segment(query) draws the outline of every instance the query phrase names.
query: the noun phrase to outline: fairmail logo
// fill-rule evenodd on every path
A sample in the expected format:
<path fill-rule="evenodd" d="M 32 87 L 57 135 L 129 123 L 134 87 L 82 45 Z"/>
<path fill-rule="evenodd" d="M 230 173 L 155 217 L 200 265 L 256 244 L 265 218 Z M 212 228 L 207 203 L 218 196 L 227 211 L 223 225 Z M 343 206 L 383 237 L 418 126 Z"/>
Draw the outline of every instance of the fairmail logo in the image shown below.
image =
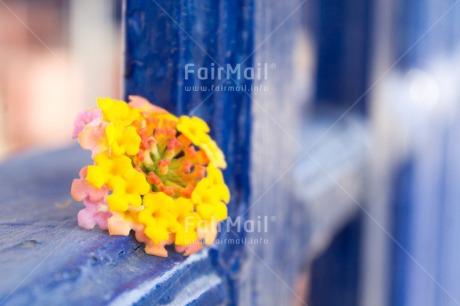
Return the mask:
<path fill-rule="evenodd" d="M 276 216 L 258 216 L 252 219 L 244 219 L 241 215 L 234 218 L 228 217 L 225 222 L 219 222 L 217 226 L 218 232 L 224 231 L 228 233 L 232 232 L 241 233 L 239 232 L 254 233 L 268 233 L 269 231 L 270 224 L 276 222 Z M 196 222 L 194 218 L 185 218 L 185 228 L 193 228 L 196 226 Z M 201 220 L 198 222 L 203 222 L 203 224 L 198 224 L 198 227 L 202 226 L 206 226 L 207 221 Z"/>
<path fill-rule="evenodd" d="M 229 64 L 222 66 L 217 65 L 211 62 L 210 67 L 198 67 L 193 63 L 185 64 L 184 75 L 185 80 L 187 80 L 195 78 L 199 80 L 268 80 L 269 76 L 269 71 L 276 69 L 276 64 L 258 63 L 253 67 L 245 67 L 241 64 L 237 64 L 233 66 Z"/>

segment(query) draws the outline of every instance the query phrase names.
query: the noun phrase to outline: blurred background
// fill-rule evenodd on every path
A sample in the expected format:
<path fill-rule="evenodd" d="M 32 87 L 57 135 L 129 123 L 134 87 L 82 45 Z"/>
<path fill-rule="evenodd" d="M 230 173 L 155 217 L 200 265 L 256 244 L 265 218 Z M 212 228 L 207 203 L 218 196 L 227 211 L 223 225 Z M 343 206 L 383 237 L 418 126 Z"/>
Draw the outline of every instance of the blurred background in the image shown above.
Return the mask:
<path fill-rule="evenodd" d="M 460 216 L 460 118 L 459 114 L 460 98 L 460 1 L 444 0 L 367 1 L 312 0 L 305 3 L 301 13 L 308 38 L 308 47 L 305 53 L 311 91 L 305 118 L 314 118 L 317 114 L 332 113 L 359 118 L 365 128 L 364 138 L 369 145 L 364 173 L 367 188 L 358 201 L 365 206 L 354 210 L 322 248 L 308 273 L 305 292 L 310 306 L 350 305 L 459 305 L 460 295 L 460 226 L 457 220 Z M 122 66 L 121 1 L 67 0 L 1 0 L 0 8 L 0 159 L 33 148 L 65 146 L 70 143 L 73 119 L 81 109 L 95 105 L 95 96 L 121 97 Z"/>
<path fill-rule="evenodd" d="M 95 105 L 95 97 L 102 96 L 119 97 L 121 92 L 121 68 L 122 58 L 121 29 L 121 1 L 61 0 L 39 0 L 35 1 L 21 0 L 4 0 L 0 6 L 0 158 L 13 154 L 26 149 L 48 146 L 62 146 L 70 142 L 73 122 L 76 113 L 87 107 Z"/>

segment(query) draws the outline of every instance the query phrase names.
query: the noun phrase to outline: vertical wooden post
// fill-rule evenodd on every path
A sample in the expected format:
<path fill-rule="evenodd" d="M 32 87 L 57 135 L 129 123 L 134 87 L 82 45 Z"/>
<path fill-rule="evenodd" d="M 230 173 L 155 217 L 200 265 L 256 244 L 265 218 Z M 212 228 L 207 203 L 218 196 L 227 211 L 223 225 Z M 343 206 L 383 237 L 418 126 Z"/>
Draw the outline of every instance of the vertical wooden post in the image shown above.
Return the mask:
<path fill-rule="evenodd" d="M 218 86 L 223 84 L 222 80 L 209 78 L 201 80 L 196 74 L 185 76 L 185 66 L 189 64 L 194 65 L 195 72 L 199 67 L 214 68 L 241 65 L 241 69 L 252 65 L 254 4 L 252 0 L 226 1 L 191 1 L 187 0 L 171 1 L 161 1 L 127 0 L 126 5 L 126 31 L 125 90 L 126 96 L 133 94 L 142 96 L 174 113 L 196 115 L 207 121 L 214 137 L 226 155 L 228 167 L 224 174 L 231 189 L 232 198 L 229 207 L 229 216 L 234 218 L 248 207 L 249 193 L 251 115 L 251 98 L 242 91 L 211 91 L 211 86 Z M 230 280 L 227 287 L 232 291 L 236 290 L 231 280 L 238 272 L 244 245 L 222 245 L 215 254 L 216 263 L 224 276 Z M 242 86 L 250 86 L 252 81 L 242 79 L 226 81 L 223 85 Z M 195 87 L 207 86 L 209 90 L 193 91 Z M 243 238 L 245 232 L 235 232 L 239 238 Z M 230 296 L 233 302 L 236 295 L 234 292 Z M 227 233 L 233 237 L 235 233 Z"/>
<path fill-rule="evenodd" d="M 226 154 L 229 166 L 224 175 L 230 186 L 233 197 L 229 207 L 229 217 L 242 219 L 262 217 L 272 218 L 269 235 L 262 236 L 270 241 L 268 245 L 220 245 L 216 254 L 216 267 L 228 280 L 230 302 L 257 305 L 286 303 L 294 298 L 290 290 L 303 262 L 306 243 L 299 234 L 309 226 L 301 217 L 304 212 L 293 198 L 292 179 L 286 178 L 281 185 L 272 187 L 295 160 L 299 152 L 296 142 L 302 116 L 301 109 L 306 100 L 311 49 L 303 21 L 305 1 L 291 0 L 281 3 L 277 1 L 264 2 L 252 0 L 193 1 L 128 0 L 126 10 L 126 64 L 125 85 L 126 95 L 135 94 L 144 96 L 154 103 L 178 114 L 191 113 L 204 118 L 210 125 L 214 136 Z M 268 92 L 234 91 L 188 91 L 187 86 L 219 86 L 221 81 L 210 78 L 204 80 L 195 75 L 190 78 L 185 78 L 185 65 L 194 64 L 196 68 L 202 67 L 213 68 L 239 65 L 242 70 L 246 67 L 255 67 L 260 63 L 269 65 L 269 79 L 253 80 L 238 78 L 223 83 L 232 86 L 263 86 L 268 88 Z M 261 238 L 261 233 L 246 233 L 233 228 L 231 233 L 227 233 L 229 238 Z M 288 287 L 279 285 L 278 274 L 288 283 Z M 294 228 L 301 232 L 289 236 Z M 273 274 L 269 269 L 275 269 L 277 274 Z"/>
<path fill-rule="evenodd" d="M 387 216 L 387 222 L 380 224 L 389 231 L 380 235 L 377 249 L 375 239 L 368 244 L 384 260 L 369 266 L 382 267 L 380 271 L 385 277 L 385 292 L 389 299 L 388 303 L 395 305 L 454 305 L 460 302 L 460 266 L 456 259 L 458 252 L 458 236 L 460 232 L 457 220 L 460 216 L 458 205 L 458 146 L 459 104 L 460 92 L 457 85 L 460 80 L 457 72 L 460 66 L 459 57 L 458 20 L 460 5 L 454 1 L 443 1 L 426 0 L 422 1 L 378 1 L 381 13 L 378 23 L 380 36 L 376 37 L 376 67 L 375 78 L 378 82 L 374 92 L 373 119 L 376 132 L 375 174 L 379 176 L 375 186 L 381 190 L 372 197 L 380 203 L 378 211 Z M 375 301 L 375 297 L 369 295 L 364 304 Z M 364 281 L 372 285 L 372 276 Z M 380 252 L 383 243 L 385 252 Z M 373 270 L 368 270 L 370 277 Z"/>

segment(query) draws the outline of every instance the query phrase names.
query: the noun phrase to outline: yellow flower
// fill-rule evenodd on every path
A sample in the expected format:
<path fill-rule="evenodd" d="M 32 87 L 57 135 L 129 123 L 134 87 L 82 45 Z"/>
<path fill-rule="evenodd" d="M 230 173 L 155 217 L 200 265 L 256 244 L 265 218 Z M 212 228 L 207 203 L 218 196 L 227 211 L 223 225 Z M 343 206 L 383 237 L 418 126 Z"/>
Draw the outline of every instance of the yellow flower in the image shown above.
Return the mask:
<path fill-rule="evenodd" d="M 150 190 L 150 186 L 147 181 L 143 174 L 133 169 L 129 171 L 125 174 L 123 178 L 117 178 L 114 188 L 113 193 L 106 198 L 108 204 L 111 211 L 123 212 L 128 210 L 129 206 L 139 207 L 142 203 L 141 195 L 147 194 Z"/>
<path fill-rule="evenodd" d="M 198 213 L 202 218 L 206 220 L 210 220 L 214 219 L 217 221 L 221 221 L 226 219 L 227 217 L 227 206 L 221 202 L 213 200 L 215 201 L 211 202 L 202 202 L 198 204 L 196 209 Z"/>
<path fill-rule="evenodd" d="M 208 188 L 212 189 L 212 192 L 218 196 L 223 202 L 228 203 L 230 200 L 230 192 L 226 184 L 225 183 L 222 172 L 213 164 L 211 162 L 207 167 L 206 169 L 207 173 L 207 180 Z"/>
<path fill-rule="evenodd" d="M 112 187 L 115 179 L 122 176 L 129 170 L 133 169 L 131 161 L 128 157 L 124 156 L 115 156 L 111 158 L 105 153 L 101 153 L 94 157 L 95 165 L 88 166 L 86 180 L 94 186 L 100 189 L 103 185 L 108 184 Z"/>
<path fill-rule="evenodd" d="M 131 126 L 127 127 L 117 124 L 111 123 L 106 127 L 106 134 L 108 141 L 108 143 L 112 150 L 112 153 L 116 155 L 122 155 L 126 153 L 128 155 L 134 155 L 138 153 L 141 141 L 140 137 L 137 133 L 135 127 Z"/>
<path fill-rule="evenodd" d="M 168 253 L 165 246 L 175 244 L 177 251 L 189 255 L 196 252 L 206 244 L 211 244 L 216 239 L 218 222 L 227 218 L 227 204 L 230 200 L 230 192 L 225 183 L 221 170 L 227 166 L 223 153 L 209 134 L 210 130 L 206 122 L 196 117 L 183 116 L 179 118 L 163 109 L 150 104 L 146 99 L 139 97 L 130 97 L 131 103 L 105 98 L 98 99 L 98 108 L 94 113 L 86 112 L 77 119 L 75 134 L 83 148 L 91 150 L 94 164 L 84 168 L 80 181 L 81 192 L 75 197 L 83 200 L 86 207 L 84 212 L 79 215 L 79 222 L 86 228 L 95 223 L 109 230 L 110 235 L 128 235 L 134 229 L 136 239 L 146 245 L 146 253 L 166 257 Z M 88 210 L 97 204 L 104 207 L 104 215 Z M 95 198 L 100 199 L 100 203 L 84 202 Z"/>
<path fill-rule="evenodd" d="M 174 200 L 161 191 L 156 193 L 149 193 L 144 196 L 143 201 L 145 207 L 144 210 L 139 213 L 138 221 L 145 225 L 144 234 L 156 244 L 169 239 L 169 234 L 174 231 L 177 225 L 176 220 L 176 216 L 174 212 Z"/>
<path fill-rule="evenodd" d="M 206 154 L 206 155 L 211 163 L 220 168 L 225 169 L 227 166 L 223 152 L 220 150 L 215 141 L 213 141 L 208 135 L 208 141 L 201 144 L 200 147 Z"/>
<path fill-rule="evenodd" d="M 196 206 L 196 210 L 201 217 L 206 220 L 210 220 L 214 219 L 218 222 L 227 218 L 227 206 L 221 201 L 224 196 L 224 191 L 222 190 L 222 186 L 215 186 L 211 185 L 211 180 L 208 178 L 203 178 L 197 185 L 192 194 L 191 198 L 193 202 Z"/>
<path fill-rule="evenodd" d="M 104 121 L 113 122 L 124 126 L 128 126 L 132 124 L 135 120 L 139 118 L 140 115 L 139 110 L 131 108 L 126 102 L 112 99 L 108 98 L 98 98 L 98 105 L 99 109 L 101 109 L 103 113 L 103 117 Z"/>
<path fill-rule="evenodd" d="M 226 164 L 225 160 L 224 155 L 217 145 L 208 134 L 210 130 L 207 124 L 202 120 L 200 118 L 194 117 L 181 116 L 177 125 L 177 130 L 183 134 L 195 145 L 199 146 L 206 154 L 210 162 L 214 163 L 217 167 L 222 168 L 226 168 Z"/>
<path fill-rule="evenodd" d="M 198 237 L 196 231 L 201 219 L 198 214 L 194 212 L 194 203 L 189 199 L 180 197 L 175 200 L 175 205 L 174 209 L 177 216 L 177 225 L 175 239 L 175 244 L 184 246 L 189 245 L 197 241 Z"/>
<path fill-rule="evenodd" d="M 183 134 L 191 141 L 196 145 L 200 144 L 205 140 L 207 140 L 208 136 L 207 134 L 210 130 L 206 122 L 199 118 L 195 117 L 181 116 L 177 125 L 177 130 Z"/>

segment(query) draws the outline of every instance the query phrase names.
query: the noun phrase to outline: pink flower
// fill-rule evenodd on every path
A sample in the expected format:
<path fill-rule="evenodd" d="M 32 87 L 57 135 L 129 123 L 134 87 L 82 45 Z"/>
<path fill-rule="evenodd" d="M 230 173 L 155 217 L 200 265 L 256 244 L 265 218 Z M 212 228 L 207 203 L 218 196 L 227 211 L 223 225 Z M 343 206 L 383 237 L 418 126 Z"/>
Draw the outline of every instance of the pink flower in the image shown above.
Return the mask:
<path fill-rule="evenodd" d="M 135 224 L 134 224 L 133 220 L 129 220 L 131 219 L 125 217 L 123 213 L 113 212 L 112 216 L 109 218 L 108 223 L 109 234 L 112 235 L 128 236 L 131 230 Z"/>
<path fill-rule="evenodd" d="M 199 241 L 196 241 L 186 246 L 175 245 L 175 248 L 176 252 L 181 253 L 185 253 L 182 255 L 187 256 L 188 256 L 197 252 L 203 248 L 203 244 Z"/>
<path fill-rule="evenodd" d="M 86 207 L 78 212 L 78 224 L 83 228 L 89 230 L 93 229 L 97 224 L 101 230 L 108 230 L 108 220 L 112 214 L 108 209 L 106 201 L 100 202 L 83 201 Z"/>
<path fill-rule="evenodd" d="M 145 251 L 147 254 L 154 255 L 162 257 L 168 257 L 168 253 L 165 247 L 167 245 L 171 245 L 174 241 L 174 235 L 172 234 L 171 233 L 169 239 L 156 244 L 150 239 L 145 235 L 144 228 L 139 228 L 141 229 L 136 230 L 135 235 L 137 241 L 145 243 Z"/>
<path fill-rule="evenodd" d="M 87 173 L 87 167 L 85 167 L 79 172 L 80 178 L 78 179 L 74 179 L 72 184 L 71 191 L 71 196 L 77 201 L 83 201 L 94 202 L 92 203 L 98 202 L 105 201 L 105 197 L 108 195 L 109 191 L 108 187 L 104 186 L 100 188 L 95 187 L 89 183 L 86 179 Z"/>
<path fill-rule="evenodd" d="M 108 148 L 106 133 L 105 134 L 107 124 L 108 123 L 104 122 L 97 126 L 93 126 L 89 125 L 84 128 L 78 135 L 78 140 L 82 148 L 92 151 L 92 157 L 107 150 Z"/>
<path fill-rule="evenodd" d="M 112 215 L 108 208 L 105 198 L 109 194 L 109 189 L 105 186 L 98 188 L 95 187 L 85 180 L 87 173 L 87 167 L 84 167 L 80 172 L 80 179 L 74 179 L 71 188 L 71 194 L 74 199 L 78 201 L 82 201 L 86 207 L 78 212 L 78 222 L 81 227 L 90 230 L 94 228 L 97 224 L 102 230 L 108 229 L 107 219 Z"/>
<path fill-rule="evenodd" d="M 166 110 L 162 108 L 152 104 L 146 99 L 140 96 L 133 95 L 129 95 L 129 105 L 133 108 L 140 109 L 142 113 L 147 114 L 153 113 L 164 114 L 169 114 Z"/>
<path fill-rule="evenodd" d="M 86 110 L 80 113 L 77 117 L 74 123 L 74 129 L 72 138 L 74 139 L 77 138 L 80 133 L 84 130 L 86 126 L 99 126 L 102 121 L 102 111 L 99 109 L 89 109 L 91 110 Z"/>

